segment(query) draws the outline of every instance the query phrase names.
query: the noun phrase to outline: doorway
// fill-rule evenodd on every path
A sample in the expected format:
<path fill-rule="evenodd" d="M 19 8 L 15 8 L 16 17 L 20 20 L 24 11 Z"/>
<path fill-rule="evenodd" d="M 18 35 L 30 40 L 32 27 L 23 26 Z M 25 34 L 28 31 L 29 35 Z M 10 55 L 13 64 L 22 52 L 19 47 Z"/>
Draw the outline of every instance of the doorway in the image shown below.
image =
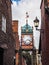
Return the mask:
<path fill-rule="evenodd" d="M 4 49 L 2 48 L 0 48 L 0 65 L 3 65 L 3 57 Z"/>

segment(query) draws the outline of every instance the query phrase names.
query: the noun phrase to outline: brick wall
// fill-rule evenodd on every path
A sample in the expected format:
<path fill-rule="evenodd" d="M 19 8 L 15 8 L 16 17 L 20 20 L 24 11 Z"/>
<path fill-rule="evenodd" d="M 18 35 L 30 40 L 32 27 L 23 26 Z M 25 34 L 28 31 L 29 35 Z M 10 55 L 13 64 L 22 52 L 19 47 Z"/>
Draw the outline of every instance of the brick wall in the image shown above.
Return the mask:
<path fill-rule="evenodd" d="M 12 29 L 12 21 L 11 8 L 11 1 L 9 0 L 0 0 L 0 47 L 4 49 L 3 58 L 3 64 L 6 65 L 14 65 L 14 58 L 15 52 L 14 43 L 15 45 L 14 41 Z M 2 32 L 2 15 L 4 15 L 6 19 L 6 34 L 3 30 Z"/>
<path fill-rule="evenodd" d="M 42 50 L 42 64 L 44 65 L 48 65 L 49 63 L 49 13 L 48 15 L 45 8 L 47 0 L 43 0 L 42 2 L 41 11 L 41 28 L 44 29 L 44 33 L 41 33 L 41 38 Z M 45 3 L 45 1 L 46 1 L 46 2 Z"/>
<path fill-rule="evenodd" d="M 16 58 L 16 65 L 19 65 L 19 53 L 20 45 L 18 33 L 18 20 L 13 20 L 12 23 L 13 34 L 15 41 L 15 46 L 16 54 L 15 52 Z"/>

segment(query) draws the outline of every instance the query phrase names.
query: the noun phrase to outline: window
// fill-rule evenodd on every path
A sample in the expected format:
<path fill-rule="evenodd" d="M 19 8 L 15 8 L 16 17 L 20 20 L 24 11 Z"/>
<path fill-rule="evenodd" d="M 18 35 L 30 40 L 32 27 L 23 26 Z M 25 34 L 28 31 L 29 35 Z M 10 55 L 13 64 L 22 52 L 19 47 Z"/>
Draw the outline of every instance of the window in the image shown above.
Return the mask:
<path fill-rule="evenodd" d="M 6 32 L 6 19 L 4 15 L 2 15 L 2 32 L 3 30 L 5 34 Z"/>

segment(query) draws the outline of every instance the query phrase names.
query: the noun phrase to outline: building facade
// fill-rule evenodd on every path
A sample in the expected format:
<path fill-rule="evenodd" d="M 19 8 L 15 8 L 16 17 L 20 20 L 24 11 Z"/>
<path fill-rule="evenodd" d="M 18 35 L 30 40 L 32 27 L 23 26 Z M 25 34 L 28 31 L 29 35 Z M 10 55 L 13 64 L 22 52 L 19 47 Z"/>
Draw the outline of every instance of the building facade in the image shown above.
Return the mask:
<path fill-rule="evenodd" d="M 12 30 L 12 21 L 11 8 L 11 2 L 12 4 L 11 0 L 0 0 L 0 64 L 3 65 L 14 65 L 14 54 L 15 56 L 14 47 L 14 40 Z"/>
<path fill-rule="evenodd" d="M 39 50 L 37 48 L 36 53 L 37 65 L 42 65 L 41 59 L 41 55 L 39 51 L 40 51 L 41 51 L 39 47 Z"/>
<path fill-rule="evenodd" d="M 18 33 L 18 20 L 13 20 L 12 23 L 13 34 L 15 41 L 15 65 L 19 65 L 19 52 L 20 46 Z"/>
<path fill-rule="evenodd" d="M 44 65 L 48 65 L 49 63 L 49 0 L 42 0 L 41 3 L 41 8 L 40 6 L 41 10 L 41 27 L 43 30 L 43 34 L 41 31 L 41 41 L 42 53 L 42 64 Z"/>

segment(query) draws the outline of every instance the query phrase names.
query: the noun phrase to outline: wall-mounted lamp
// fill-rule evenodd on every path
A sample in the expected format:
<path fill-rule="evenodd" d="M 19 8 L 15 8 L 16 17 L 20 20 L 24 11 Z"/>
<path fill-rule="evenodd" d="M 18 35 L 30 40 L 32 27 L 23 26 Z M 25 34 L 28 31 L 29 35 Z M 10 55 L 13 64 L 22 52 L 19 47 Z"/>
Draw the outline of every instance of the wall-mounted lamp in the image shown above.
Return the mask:
<path fill-rule="evenodd" d="M 39 23 L 39 21 L 37 17 L 36 17 L 34 21 L 34 25 L 36 29 L 37 30 L 43 32 L 45 30 L 43 29 L 38 29 Z"/>

